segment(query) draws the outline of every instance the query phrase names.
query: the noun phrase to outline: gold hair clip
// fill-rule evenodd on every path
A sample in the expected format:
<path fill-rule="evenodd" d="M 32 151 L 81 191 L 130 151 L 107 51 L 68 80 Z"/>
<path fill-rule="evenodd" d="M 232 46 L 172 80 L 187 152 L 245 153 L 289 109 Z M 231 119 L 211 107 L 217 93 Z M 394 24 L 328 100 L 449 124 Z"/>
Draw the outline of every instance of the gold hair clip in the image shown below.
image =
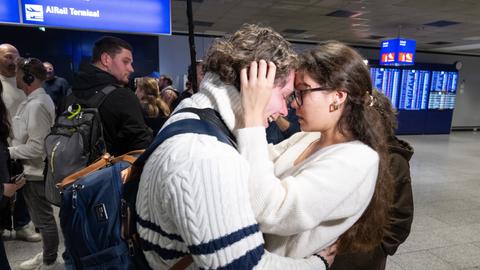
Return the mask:
<path fill-rule="evenodd" d="M 371 95 L 369 95 L 370 99 L 370 102 L 369 107 L 372 107 L 374 104 L 374 97 Z"/>

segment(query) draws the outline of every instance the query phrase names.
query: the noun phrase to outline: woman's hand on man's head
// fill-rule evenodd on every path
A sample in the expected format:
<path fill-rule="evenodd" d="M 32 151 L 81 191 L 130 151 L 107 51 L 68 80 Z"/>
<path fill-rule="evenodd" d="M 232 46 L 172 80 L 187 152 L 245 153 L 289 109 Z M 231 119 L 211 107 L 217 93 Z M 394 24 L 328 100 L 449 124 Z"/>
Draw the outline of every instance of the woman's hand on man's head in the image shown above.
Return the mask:
<path fill-rule="evenodd" d="M 248 68 L 243 68 L 240 73 L 240 78 L 241 94 L 244 117 L 244 121 L 245 127 L 259 126 L 263 126 L 266 120 L 265 109 L 270 100 L 274 86 L 276 70 L 276 65 L 272 62 L 267 63 L 264 59 L 257 62 L 253 61 Z"/>

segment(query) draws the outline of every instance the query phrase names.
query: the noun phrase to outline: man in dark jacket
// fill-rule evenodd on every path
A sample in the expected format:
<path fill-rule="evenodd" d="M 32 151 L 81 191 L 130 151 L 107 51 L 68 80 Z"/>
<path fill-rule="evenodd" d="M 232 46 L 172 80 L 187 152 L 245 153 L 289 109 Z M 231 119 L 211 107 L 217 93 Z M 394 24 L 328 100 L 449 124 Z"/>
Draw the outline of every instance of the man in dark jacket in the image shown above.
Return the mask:
<path fill-rule="evenodd" d="M 47 93 L 51 98 L 55 106 L 56 116 L 60 115 L 65 109 L 63 103 L 67 95 L 69 94 L 70 86 L 67 80 L 61 77 L 55 75 L 55 71 L 54 67 L 51 63 L 47 62 L 42 62 L 47 72 L 47 78 L 43 84 L 43 87 Z"/>
<path fill-rule="evenodd" d="M 146 148 L 150 143 L 152 136 L 143 119 L 141 106 L 134 92 L 123 86 L 128 84 L 129 76 L 134 72 L 132 65 L 133 60 L 132 51 L 132 47 L 125 41 L 121 39 L 107 36 L 96 41 L 93 49 L 92 60 L 92 64 L 86 64 L 81 66 L 79 72 L 74 76 L 72 91 L 75 96 L 81 99 L 88 99 L 110 84 L 119 87 L 109 94 L 99 109 L 108 152 L 113 155 L 117 156 L 133 150 Z"/>
<path fill-rule="evenodd" d="M 374 108 L 380 111 L 385 125 L 390 132 L 388 142 L 390 162 L 390 172 L 394 180 L 394 189 L 393 200 L 389 210 L 390 218 L 389 227 L 384 229 L 384 235 L 381 244 L 371 251 L 366 253 L 362 253 L 337 255 L 330 270 L 384 270 L 386 266 L 387 255 L 394 255 L 399 246 L 406 240 L 410 232 L 414 211 L 409 162 L 414 152 L 413 148 L 406 142 L 399 139 L 395 136 L 395 131 L 397 124 L 396 115 L 392 108 L 390 101 L 381 93 L 375 90 L 372 95 L 375 97 L 375 104 Z"/>
<path fill-rule="evenodd" d="M 266 130 L 267 142 L 273 144 L 277 144 L 290 137 L 297 132 L 301 132 L 300 127 L 298 120 L 298 118 L 295 113 L 295 109 L 291 108 L 290 104 L 288 104 L 288 113 L 286 117 L 280 115 L 275 119 L 270 119 L 272 120 Z"/>

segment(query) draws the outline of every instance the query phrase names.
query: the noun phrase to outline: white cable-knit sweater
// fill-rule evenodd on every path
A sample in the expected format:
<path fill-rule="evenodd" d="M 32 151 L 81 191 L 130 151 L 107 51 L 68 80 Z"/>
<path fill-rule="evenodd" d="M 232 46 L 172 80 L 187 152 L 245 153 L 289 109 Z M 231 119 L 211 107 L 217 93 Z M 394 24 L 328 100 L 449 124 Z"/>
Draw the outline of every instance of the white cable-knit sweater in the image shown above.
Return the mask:
<path fill-rule="evenodd" d="M 166 269 L 187 254 L 192 254 L 195 264 L 191 269 L 324 269 L 323 261 L 310 255 L 307 259 L 294 259 L 281 257 L 265 251 L 263 238 L 251 207 L 248 186 L 249 166 L 246 160 L 232 147 L 218 141 L 215 137 L 195 134 L 181 134 L 168 139 L 151 155 L 144 168 L 137 197 L 136 207 L 139 217 L 138 230 L 147 250 L 145 254 L 150 266 L 156 269 Z M 176 110 L 186 107 L 213 108 L 219 112 L 229 129 L 235 132 L 240 112 L 240 95 L 235 87 L 224 85 L 215 74 L 207 73 L 200 87 L 200 91 L 180 104 Z M 174 114 L 165 125 L 186 118 L 198 118 L 195 114 L 187 113 Z"/>
<path fill-rule="evenodd" d="M 360 217 L 368 205 L 373 194 L 378 172 L 379 158 L 375 151 L 358 140 L 329 146 L 319 150 L 295 166 L 294 161 L 312 142 L 320 137 L 320 133 L 315 132 L 309 133 L 301 132 L 277 145 L 267 145 L 264 127 L 239 129 L 237 138 L 240 152 L 247 159 L 250 166 L 250 193 L 252 205 L 262 232 L 266 233 L 265 238 L 267 250 L 279 255 L 300 258 L 313 254 L 334 243 L 338 237 L 355 223 Z"/>

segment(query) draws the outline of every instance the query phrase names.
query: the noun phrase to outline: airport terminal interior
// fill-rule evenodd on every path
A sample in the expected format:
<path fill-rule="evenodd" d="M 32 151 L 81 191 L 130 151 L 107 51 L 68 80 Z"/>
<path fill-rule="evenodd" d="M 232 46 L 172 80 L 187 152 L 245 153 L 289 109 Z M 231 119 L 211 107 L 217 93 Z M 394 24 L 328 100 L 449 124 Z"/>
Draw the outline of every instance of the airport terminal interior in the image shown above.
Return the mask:
<path fill-rule="evenodd" d="M 414 206 L 414 215 L 411 233 L 393 256 L 388 256 L 386 270 L 467 270 L 480 269 L 480 37 L 480 0 L 282 0 L 192 0 L 192 15 L 195 37 L 196 59 L 203 59 L 215 39 L 235 31 L 244 23 L 259 23 L 273 28 L 290 41 L 298 52 L 313 48 L 321 41 L 338 40 L 354 47 L 365 59 L 370 67 L 373 85 L 388 96 L 398 111 L 398 137 L 410 143 L 415 151 L 410 163 Z M 187 77 L 187 68 L 191 61 L 188 32 L 187 1 L 183 0 L 145 0 L 141 2 L 159 2 L 168 4 L 170 29 L 147 32 L 134 27 L 135 19 L 119 20 L 119 24 L 133 24 L 129 29 L 104 29 L 88 26 L 45 25 L 38 21 L 29 23 L 23 16 L 20 22 L 0 22 L 0 43 L 10 43 L 17 47 L 21 56 L 34 57 L 54 63 L 57 75 L 71 81 L 80 64 L 90 59 L 92 42 L 106 34 L 121 37 L 134 47 L 134 72 L 131 79 L 155 72 L 171 76 L 175 89 L 184 90 Z M 13 269 L 18 269 L 21 262 L 42 251 L 42 242 L 32 243 L 14 240 L 14 236 L 6 232 L 3 236 L 7 256 Z M 382 51 L 385 41 L 404 42 L 415 42 L 412 52 Z M 403 59 L 397 58 L 400 53 L 412 54 Z M 388 56 L 395 53 L 390 64 Z M 93 18 L 95 13 L 87 13 Z M 135 2 L 125 0 L 119 2 Z"/>
<path fill-rule="evenodd" d="M 452 133 L 448 135 L 417 135 L 399 136 L 414 146 L 415 152 L 410 163 L 411 169 L 414 204 L 415 209 L 412 230 L 409 237 L 400 247 L 395 255 L 387 259 L 387 270 L 445 270 L 462 269 L 467 270 L 480 269 L 480 183 L 479 179 L 480 171 L 480 133 L 463 131 Z M 41 243 L 32 243 L 6 240 L 5 244 L 8 257 L 14 269 L 24 260 L 41 251 Z"/>

